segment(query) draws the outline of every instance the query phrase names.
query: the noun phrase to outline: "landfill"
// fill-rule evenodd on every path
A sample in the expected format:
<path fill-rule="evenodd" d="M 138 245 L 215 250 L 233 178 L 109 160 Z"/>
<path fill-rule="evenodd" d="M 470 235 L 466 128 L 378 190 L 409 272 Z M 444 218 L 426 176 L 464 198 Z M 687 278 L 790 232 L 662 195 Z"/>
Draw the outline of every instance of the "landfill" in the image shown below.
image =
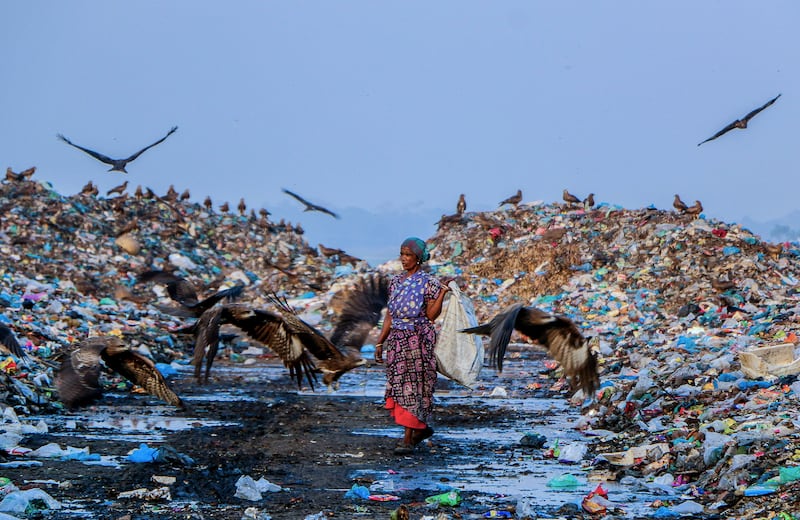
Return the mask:
<path fill-rule="evenodd" d="M 573 319 L 599 355 L 601 386 L 596 395 L 568 394 L 556 366 L 550 372 L 554 392 L 565 397 L 580 415 L 572 427 L 592 440 L 587 447 L 563 445 L 557 458 L 575 470 L 550 477 L 549 488 L 569 487 L 582 480 L 616 482 L 630 488 L 662 488 L 665 498 L 647 505 L 654 519 L 688 515 L 724 518 L 800 518 L 800 419 L 798 413 L 800 359 L 799 244 L 770 244 L 739 225 L 654 207 L 627 209 L 606 202 L 590 208 L 534 201 L 487 212 L 470 212 L 444 223 L 427 241 L 432 250 L 430 270 L 441 277 L 454 278 L 482 323 L 512 303 L 522 303 Z M 0 323 L 12 329 L 26 354 L 23 359 L 3 350 L 0 362 L 0 394 L 4 408 L 0 434 L 3 461 L 17 461 L 26 436 L 47 430 L 47 420 L 30 426 L 23 418 L 64 412 L 52 382 L 62 352 L 90 335 L 116 334 L 163 366 L 189 359 L 170 331 L 184 324 L 152 305 L 169 300 L 162 288 L 135 284 L 137 274 L 150 269 L 173 269 L 207 292 L 244 283 L 248 302 L 268 307 L 267 291 L 288 295 L 310 324 L 328 332 L 335 317 L 337 294 L 365 273 L 398 271 L 396 261 L 375 267 L 357 259 L 326 256 L 305 242 L 301 226 L 246 214 L 214 212 L 196 203 L 134 196 L 61 195 L 43 180 L 6 181 L 0 188 Z M 624 517 L 614 500 L 599 487 L 562 517 Z M 26 515 L 24 489 L 5 472 L 6 482 L 0 489 L 0 512 Z M 169 489 L 156 482 L 151 489 L 119 490 L 118 499 L 171 500 Z M 429 517 L 457 518 L 461 496 L 450 490 L 430 500 L 447 504 L 449 513 L 428 513 Z M 531 500 L 522 500 L 514 507 L 487 510 L 486 517 L 534 518 L 525 512 Z M 48 445 L 49 457 L 99 458 L 85 449 Z M 259 488 L 255 479 L 243 475 L 239 493 L 250 502 L 273 488 Z M 371 493 L 353 484 L 347 493 L 392 503 L 396 493 Z M 270 518 L 269 508 L 246 503 L 243 518 Z M 37 504 L 54 512 L 61 506 L 57 498 L 40 489 Z M 764 358 L 757 351 L 781 345 L 782 359 Z M 496 389 L 497 398 L 536 398 Z M 545 440 L 528 433 L 528 443 L 542 449 Z M 528 348 L 527 339 L 518 336 L 518 349 Z M 390 510 L 398 518 L 403 509 L 393 505 Z"/>

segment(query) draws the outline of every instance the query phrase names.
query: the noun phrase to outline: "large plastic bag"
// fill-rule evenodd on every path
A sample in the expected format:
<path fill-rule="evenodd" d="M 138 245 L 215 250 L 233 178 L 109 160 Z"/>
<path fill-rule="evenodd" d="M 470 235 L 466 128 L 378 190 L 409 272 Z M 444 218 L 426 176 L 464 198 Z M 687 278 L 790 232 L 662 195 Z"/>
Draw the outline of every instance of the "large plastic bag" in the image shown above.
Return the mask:
<path fill-rule="evenodd" d="M 437 369 L 439 373 L 467 387 L 471 387 L 477 379 L 483 365 L 484 353 L 482 338 L 477 335 L 461 333 L 460 330 L 477 326 L 478 322 L 471 301 L 462 293 L 454 282 L 450 282 L 449 287 L 451 291 L 447 307 L 444 312 L 442 325 L 434 351 L 437 363 Z"/>

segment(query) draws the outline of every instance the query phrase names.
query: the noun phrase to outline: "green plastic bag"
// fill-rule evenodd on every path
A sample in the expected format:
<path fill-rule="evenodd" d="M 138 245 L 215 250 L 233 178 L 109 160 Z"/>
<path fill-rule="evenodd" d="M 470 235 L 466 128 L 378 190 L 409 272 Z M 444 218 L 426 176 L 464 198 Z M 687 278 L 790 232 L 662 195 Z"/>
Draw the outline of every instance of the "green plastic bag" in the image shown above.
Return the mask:
<path fill-rule="evenodd" d="M 425 499 L 426 503 L 432 504 L 435 503 L 441 505 L 452 506 L 456 506 L 460 504 L 461 498 L 458 490 L 451 490 L 451 491 L 437 495 L 430 496 Z"/>
<path fill-rule="evenodd" d="M 555 477 L 548 482 L 546 486 L 553 488 L 571 488 L 576 487 L 580 485 L 580 481 L 574 476 L 570 474 L 562 474 L 562 475 Z"/>

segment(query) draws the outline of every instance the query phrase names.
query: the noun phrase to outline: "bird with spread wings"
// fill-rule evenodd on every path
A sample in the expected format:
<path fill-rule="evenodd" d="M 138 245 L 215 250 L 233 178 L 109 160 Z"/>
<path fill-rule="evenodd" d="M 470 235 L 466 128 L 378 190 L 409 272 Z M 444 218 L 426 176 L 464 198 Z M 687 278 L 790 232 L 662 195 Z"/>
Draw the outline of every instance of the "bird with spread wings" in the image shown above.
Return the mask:
<path fill-rule="evenodd" d="M 283 189 L 282 191 L 295 199 L 305 205 L 304 211 L 316 211 L 324 213 L 330 215 L 335 218 L 340 219 L 339 215 L 321 206 L 312 203 L 306 200 L 297 194 L 287 189 Z"/>
<path fill-rule="evenodd" d="M 232 300 L 240 296 L 244 288 L 243 284 L 238 284 L 226 289 L 220 290 L 210 296 L 201 300 L 195 287 L 190 281 L 174 273 L 161 270 L 151 270 L 139 274 L 136 280 L 137 283 L 148 282 L 153 282 L 165 285 L 168 294 L 172 300 L 178 303 L 181 307 L 174 307 L 155 305 L 161 311 L 175 316 L 190 317 L 199 317 L 207 310 L 225 299 Z"/>
<path fill-rule="evenodd" d="M 327 386 L 337 386 L 339 378 L 345 373 L 366 363 L 357 351 L 364 344 L 370 331 L 379 323 L 382 310 L 388 302 L 388 282 L 385 277 L 375 275 L 361 280 L 343 296 L 339 296 L 337 304 L 339 308 L 337 323 L 329 339 L 312 326 L 301 319 L 287 301 L 273 293 L 269 297 L 276 311 L 256 309 L 246 305 L 236 304 L 219 305 L 211 308 L 202 315 L 193 328 L 195 343 L 193 362 L 196 380 L 201 381 L 202 364 L 205 358 L 205 374 L 203 380 L 207 381 L 218 349 L 221 324 L 230 324 L 242 330 L 246 335 L 264 345 L 277 354 L 289 370 L 291 378 L 300 386 L 305 378 L 313 390 L 317 372 L 323 374 L 323 383 Z"/>
<path fill-rule="evenodd" d="M 150 359 L 132 350 L 119 337 L 110 335 L 88 338 L 69 351 L 63 360 L 55 378 L 55 385 L 61 401 L 70 409 L 90 404 L 102 395 L 103 387 L 100 381 L 103 365 L 141 387 L 148 393 L 174 406 L 183 408 L 184 404 L 167 383 L 165 379 Z"/>
<path fill-rule="evenodd" d="M 114 159 L 102 154 L 73 143 L 66 137 L 59 133 L 57 137 L 66 143 L 88 154 L 98 160 L 112 166 L 108 171 L 118 171 L 124 173 L 128 173 L 125 168 L 127 164 L 133 161 L 141 155 L 145 151 L 159 144 L 176 131 L 178 127 L 174 125 L 166 135 L 157 141 L 145 147 L 128 157 L 123 159 Z"/>
<path fill-rule="evenodd" d="M 489 357 L 491 363 L 495 363 L 498 371 L 502 370 L 503 359 L 513 331 L 516 330 L 547 348 L 549 355 L 559 363 L 570 380 L 570 385 L 575 391 L 579 385 L 588 398 L 599 386 L 599 379 L 596 356 L 574 322 L 564 316 L 556 316 L 532 307 L 525 307 L 521 304 L 514 304 L 495 316 L 490 322 L 460 332 L 490 336 Z"/>
<path fill-rule="evenodd" d="M 712 136 L 698 144 L 698 146 L 715 139 L 734 129 L 745 129 L 752 118 L 765 109 L 773 104 L 782 94 L 779 94 L 758 108 L 751 111 L 741 119 L 737 119 L 729 124 Z"/>

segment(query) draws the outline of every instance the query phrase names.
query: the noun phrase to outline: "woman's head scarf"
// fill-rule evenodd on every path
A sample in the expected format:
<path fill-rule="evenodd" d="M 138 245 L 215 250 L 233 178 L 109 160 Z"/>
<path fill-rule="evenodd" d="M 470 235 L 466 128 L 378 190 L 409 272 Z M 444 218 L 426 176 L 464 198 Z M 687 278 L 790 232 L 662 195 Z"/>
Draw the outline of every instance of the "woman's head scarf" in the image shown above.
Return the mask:
<path fill-rule="evenodd" d="M 417 257 L 420 262 L 424 262 L 428 260 L 430 256 L 425 242 L 419 238 L 415 237 L 409 237 L 401 243 L 401 248 L 405 247 L 411 250 Z"/>

